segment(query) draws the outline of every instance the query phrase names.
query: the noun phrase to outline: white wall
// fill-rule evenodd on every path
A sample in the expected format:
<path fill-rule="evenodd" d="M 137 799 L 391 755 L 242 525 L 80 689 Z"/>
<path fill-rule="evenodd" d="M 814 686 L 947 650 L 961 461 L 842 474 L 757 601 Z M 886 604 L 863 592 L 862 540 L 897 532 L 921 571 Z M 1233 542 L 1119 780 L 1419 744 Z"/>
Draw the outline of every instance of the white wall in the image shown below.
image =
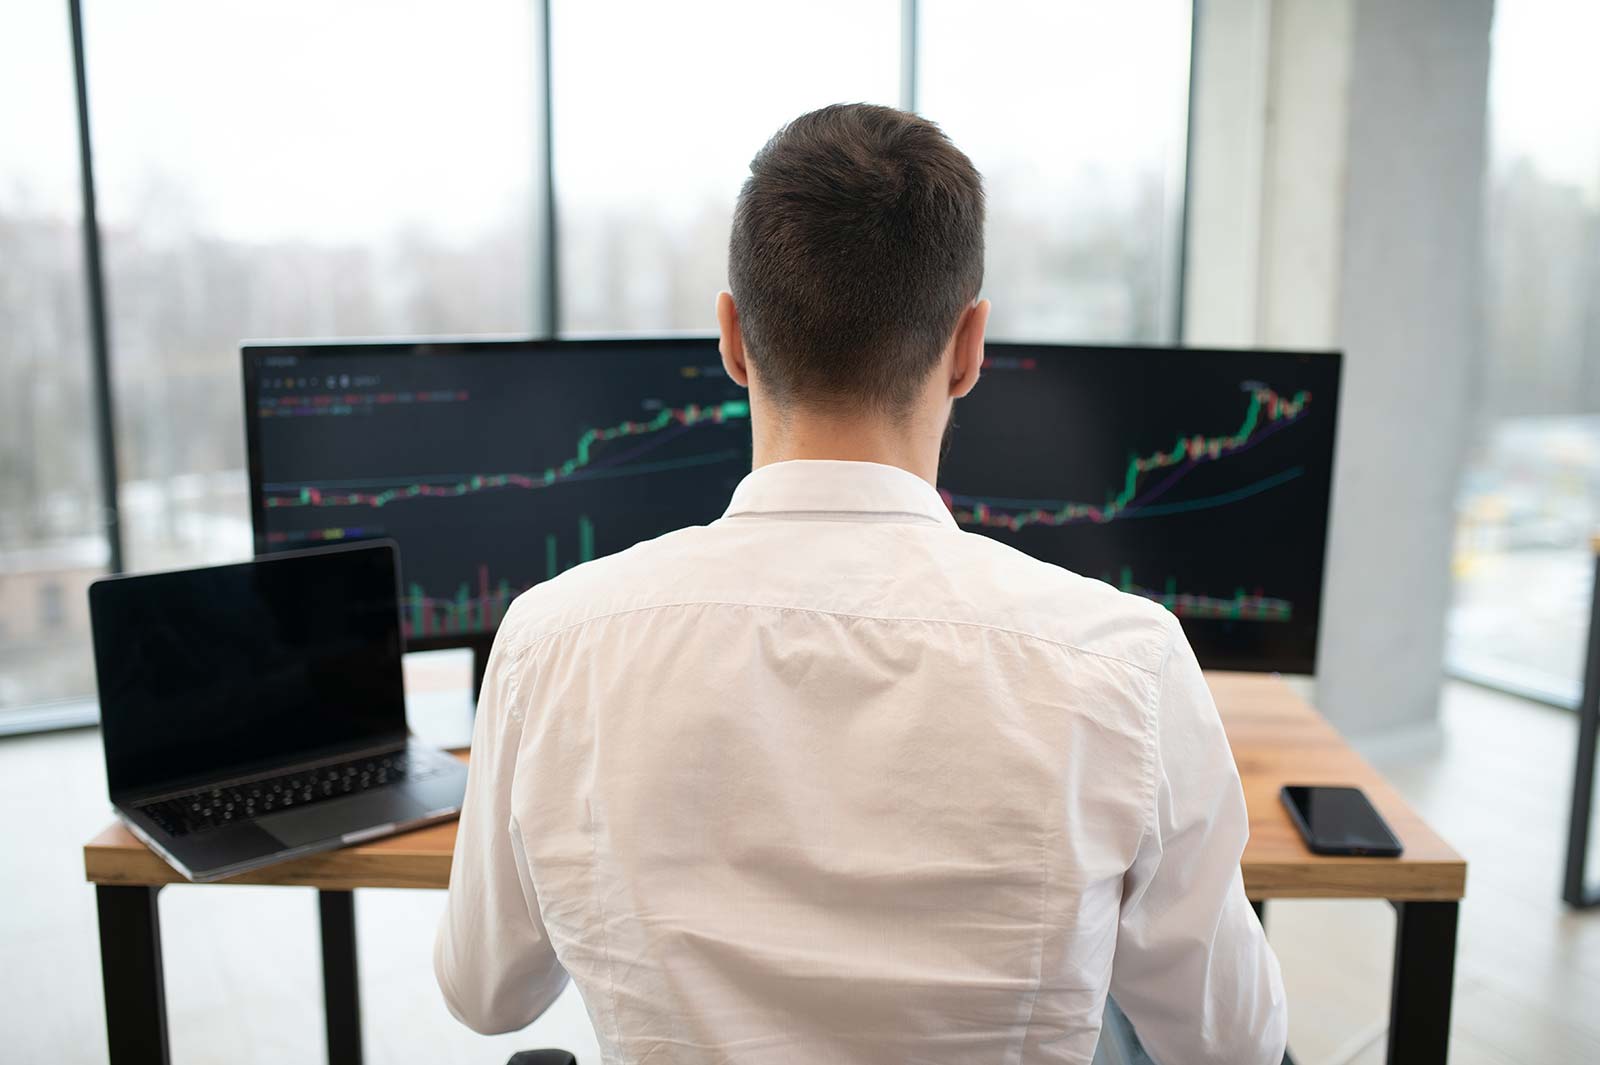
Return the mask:
<path fill-rule="evenodd" d="M 1339 728 L 1360 740 L 1431 739 L 1436 729 L 1456 483 L 1467 431 L 1469 400 L 1479 372 L 1479 246 L 1491 0 L 1202 0 L 1198 25 L 1185 327 L 1188 344 L 1339 348 L 1347 352 L 1317 691 L 1318 704 Z"/>

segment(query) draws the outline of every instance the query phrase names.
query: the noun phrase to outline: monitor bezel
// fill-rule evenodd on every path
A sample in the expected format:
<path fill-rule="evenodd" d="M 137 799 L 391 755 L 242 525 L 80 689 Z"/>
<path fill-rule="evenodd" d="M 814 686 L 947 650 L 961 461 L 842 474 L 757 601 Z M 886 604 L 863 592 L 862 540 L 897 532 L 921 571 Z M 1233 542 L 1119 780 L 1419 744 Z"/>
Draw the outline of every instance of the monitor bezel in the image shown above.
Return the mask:
<path fill-rule="evenodd" d="M 1170 345 L 1148 344 L 1143 345 L 1086 343 L 1061 344 L 1044 341 L 990 341 L 985 343 L 985 355 L 1036 352 L 1064 353 L 1073 351 L 1122 352 L 1133 356 L 1157 354 L 1178 355 L 1225 355 L 1270 358 L 1282 357 L 1323 361 L 1330 365 L 1334 388 L 1329 489 L 1318 559 L 1319 594 L 1317 615 L 1313 621 L 1312 649 L 1309 657 L 1289 659 L 1282 656 L 1264 657 L 1239 657 L 1222 664 L 1202 664 L 1203 668 L 1220 672 L 1266 673 L 1314 676 L 1321 657 L 1328 584 L 1327 577 L 1328 550 L 1338 472 L 1339 446 L 1344 370 L 1344 354 L 1341 350 L 1321 348 L 1306 349 Z M 981 376 L 977 387 L 982 388 Z"/>
<path fill-rule="evenodd" d="M 440 337 L 247 340 L 241 345 L 247 473 L 253 549 L 257 558 L 283 553 L 269 549 L 266 540 L 262 461 L 259 420 L 255 415 L 260 395 L 259 382 L 262 361 L 274 355 L 307 358 L 366 356 L 468 357 L 478 354 L 524 352 L 530 357 L 595 350 L 666 350 L 676 357 L 692 352 L 716 354 L 718 340 L 711 334 L 662 337 L 593 337 L 562 339 L 527 337 Z M 496 632 L 472 635 L 445 635 L 403 639 L 406 652 L 465 648 L 477 651 L 480 661 L 486 657 Z M 400 567 L 404 567 L 404 545 L 400 549 Z"/>

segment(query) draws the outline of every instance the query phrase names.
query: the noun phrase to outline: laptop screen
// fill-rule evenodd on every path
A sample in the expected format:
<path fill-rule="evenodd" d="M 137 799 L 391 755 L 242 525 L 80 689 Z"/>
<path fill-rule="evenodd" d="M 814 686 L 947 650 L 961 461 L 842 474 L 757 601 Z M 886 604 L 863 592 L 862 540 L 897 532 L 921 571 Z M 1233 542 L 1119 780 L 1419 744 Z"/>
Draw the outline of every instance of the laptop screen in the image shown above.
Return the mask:
<path fill-rule="evenodd" d="M 291 761 L 298 757 L 404 739 L 405 723 L 396 551 L 392 543 L 382 542 L 283 554 L 255 562 L 102 580 L 91 587 L 90 598 L 107 773 L 112 795 L 189 782 L 194 777 Z"/>

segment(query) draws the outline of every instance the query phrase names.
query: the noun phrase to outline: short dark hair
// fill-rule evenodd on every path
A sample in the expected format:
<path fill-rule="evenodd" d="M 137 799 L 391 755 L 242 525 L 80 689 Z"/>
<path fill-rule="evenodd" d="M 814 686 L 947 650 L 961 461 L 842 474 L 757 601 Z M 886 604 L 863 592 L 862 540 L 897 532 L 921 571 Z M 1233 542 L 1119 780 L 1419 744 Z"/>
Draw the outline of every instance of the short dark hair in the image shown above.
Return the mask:
<path fill-rule="evenodd" d="M 933 122 L 900 110 L 867 104 L 839 104 L 801 115 L 779 130 L 754 157 L 735 209 L 729 253 L 729 279 L 749 357 L 769 393 L 779 404 L 840 404 L 853 408 L 903 413 L 936 363 L 963 310 L 977 297 L 983 274 L 984 195 L 980 176 L 970 161 Z"/>

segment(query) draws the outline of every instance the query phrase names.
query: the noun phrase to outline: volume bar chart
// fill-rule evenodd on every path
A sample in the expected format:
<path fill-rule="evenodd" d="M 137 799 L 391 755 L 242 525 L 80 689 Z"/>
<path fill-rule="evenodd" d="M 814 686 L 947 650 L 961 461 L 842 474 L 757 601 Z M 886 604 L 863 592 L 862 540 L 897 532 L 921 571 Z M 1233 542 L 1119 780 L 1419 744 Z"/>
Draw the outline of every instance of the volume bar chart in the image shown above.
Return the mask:
<path fill-rule="evenodd" d="M 529 586 L 503 579 L 492 582 L 487 564 L 478 564 L 476 585 L 461 584 L 451 596 L 434 596 L 417 583 L 409 584 L 402 599 L 403 624 L 407 638 L 457 635 L 495 630 L 514 598 Z M 553 532 L 544 536 L 545 579 L 552 579 L 573 566 L 596 559 L 594 522 L 586 515 L 579 515 L 577 523 L 577 549 L 575 555 L 563 558 L 560 539 Z"/>
<path fill-rule="evenodd" d="M 1253 592 L 1238 587 L 1230 598 L 1222 598 L 1179 591 L 1177 577 L 1169 577 L 1160 590 L 1142 586 L 1135 582 L 1131 567 L 1123 567 L 1115 584 L 1122 591 L 1141 596 L 1158 603 L 1180 618 L 1288 623 L 1293 617 L 1293 604 L 1286 600 L 1267 596 L 1259 589 Z"/>
<path fill-rule="evenodd" d="M 592 522 L 587 515 L 580 515 L 578 519 L 578 536 L 579 546 L 576 560 L 565 564 L 561 563 L 558 537 L 553 533 L 545 535 L 545 549 L 546 579 L 553 578 L 573 565 L 593 560 L 595 556 L 595 530 Z"/>
<path fill-rule="evenodd" d="M 405 637 L 411 639 L 492 630 L 499 622 L 515 597 L 522 589 L 503 579 L 491 586 L 488 567 L 481 564 L 478 568 L 478 583 L 475 590 L 463 582 L 452 597 L 439 597 L 428 594 L 420 585 L 413 583 L 408 586 L 402 600 L 402 616 Z"/>

